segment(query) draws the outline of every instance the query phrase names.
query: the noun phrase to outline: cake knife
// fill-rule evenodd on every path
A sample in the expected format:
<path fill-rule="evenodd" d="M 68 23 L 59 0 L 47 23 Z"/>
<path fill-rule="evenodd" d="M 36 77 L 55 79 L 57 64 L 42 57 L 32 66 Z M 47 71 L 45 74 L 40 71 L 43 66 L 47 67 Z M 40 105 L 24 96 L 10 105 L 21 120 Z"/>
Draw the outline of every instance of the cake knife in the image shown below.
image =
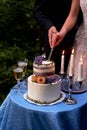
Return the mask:
<path fill-rule="evenodd" d="M 47 60 L 48 62 L 51 58 L 53 50 L 53 49 L 52 47 L 48 58 Z"/>

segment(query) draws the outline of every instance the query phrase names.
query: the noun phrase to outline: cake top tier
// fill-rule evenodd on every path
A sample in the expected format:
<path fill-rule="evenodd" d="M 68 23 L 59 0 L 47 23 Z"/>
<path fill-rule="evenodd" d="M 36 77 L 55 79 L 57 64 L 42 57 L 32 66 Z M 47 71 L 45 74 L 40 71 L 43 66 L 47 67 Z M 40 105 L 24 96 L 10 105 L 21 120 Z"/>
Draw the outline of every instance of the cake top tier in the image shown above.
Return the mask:
<path fill-rule="evenodd" d="M 46 60 L 46 58 L 42 56 L 39 56 L 35 57 L 33 65 L 33 72 L 32 81 L 40 84 L 43 84 L 56 83 L 60 80 L 60 76 L 55 74 L 55 62 L 51 60 Z"/>
<path fill-rule="evenodd" d="M 38 57 L 35 57 L 33 64 L 33 74 L 41 76 L 51 76 L 51 75 L 55 74 L 55 63 L 52 61 L 47 61 L 45 57 L 41 56 L 36 56 Z"/>

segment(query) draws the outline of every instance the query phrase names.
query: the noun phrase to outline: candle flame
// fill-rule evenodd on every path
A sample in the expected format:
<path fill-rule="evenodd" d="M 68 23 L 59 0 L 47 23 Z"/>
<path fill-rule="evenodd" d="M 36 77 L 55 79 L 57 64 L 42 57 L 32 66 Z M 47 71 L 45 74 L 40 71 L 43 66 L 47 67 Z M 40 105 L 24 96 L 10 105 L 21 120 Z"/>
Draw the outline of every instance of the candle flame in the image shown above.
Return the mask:
<path fill-rule="evenodd" d="M 80 62 L 83 62 L 82 57 L 81 55 Z"/>
<path fill-rule="evenodd" d="M 74 54 L 74 49 L 72 49 L 72 54 Z"/>
<path fill-rule="evenodd" d="M 65 51 L 63 49 L 62 53 L 63 55 Z"/>

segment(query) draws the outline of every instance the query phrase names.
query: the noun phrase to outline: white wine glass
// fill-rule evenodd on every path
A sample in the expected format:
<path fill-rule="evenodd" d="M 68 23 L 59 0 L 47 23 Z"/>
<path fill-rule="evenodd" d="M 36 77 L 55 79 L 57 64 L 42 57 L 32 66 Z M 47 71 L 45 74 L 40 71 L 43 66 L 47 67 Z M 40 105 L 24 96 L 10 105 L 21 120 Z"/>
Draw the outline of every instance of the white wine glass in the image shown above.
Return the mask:
<path fill-rule="evenodd" d="M 27 70 L 28 60 L 26 58 L 25 60 L 21 60 L 16 63 L 18 63 L 18 67 L 22 68 L 23 70 L 23 74 L 22 77 L 24 81 L 25 74 Z"/>
<path fill-rule="evenodd" d="M 17 80 L 18 92 L 16 93 L 20 94 L 20 80 L 22 80 L 23 70 L 22 68 L 18 67 L 17 67 L 13 69 L 13 73 L 16 80 Z"/>

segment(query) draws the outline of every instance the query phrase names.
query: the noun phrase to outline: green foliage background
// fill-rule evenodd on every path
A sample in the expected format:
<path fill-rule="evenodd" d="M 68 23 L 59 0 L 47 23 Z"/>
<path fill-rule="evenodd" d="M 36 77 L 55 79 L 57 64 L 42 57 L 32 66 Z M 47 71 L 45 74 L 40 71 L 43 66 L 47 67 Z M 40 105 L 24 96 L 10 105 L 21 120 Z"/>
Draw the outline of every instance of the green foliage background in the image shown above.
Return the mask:
<path fill-rule="evenodd" d="M 2 102 L 8 93 L 11 88 L 16 82 L 13 76 L 12 67 L 12 66 L 16 64 L 18 60 L 26 58 L 28 59 L 28 70 L 26 74 L 26 77 L 32 74 L 32 64 L 34 57 L 40 53 L 39 50 L 39 42 L 37 30 L 38 29 L 35 18 L 34 17 L 33 9 L 34 7 L 34 0 L 0 0 L 0 103 L 2 103 Z"/>

